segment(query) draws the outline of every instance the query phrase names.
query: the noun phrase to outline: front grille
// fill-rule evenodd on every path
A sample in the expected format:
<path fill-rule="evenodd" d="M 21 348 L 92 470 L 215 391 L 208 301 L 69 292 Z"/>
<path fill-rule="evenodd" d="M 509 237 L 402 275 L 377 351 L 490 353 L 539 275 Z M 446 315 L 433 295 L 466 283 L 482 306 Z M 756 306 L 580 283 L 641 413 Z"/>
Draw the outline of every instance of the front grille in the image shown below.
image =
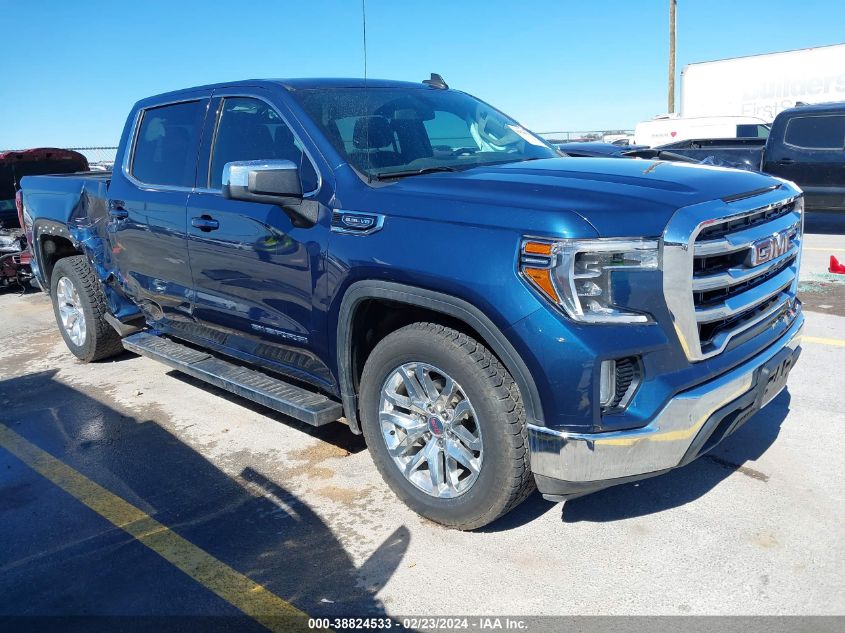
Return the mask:
<path fill-rule="evenodd" d="M 704 228 L 698 235 L 698 240 L 705 241 L 721 238 L 730 233 L 745 229 L 763 223 L 771 221 L 789 213 L 794 210 L 795 202 L 758 211 Z"/>
<path fill-rule="evenodd" d="M 679 211 L 682 216 L 673 219 L 664 238 L 664 290 L 679 335 L 691 360 L 703 360 L 724 351 L 731 341 L 745 332 L 761 330 L 791 312 L 795 301 L 802 234 L 803 201 L 791 187 L 784 185 L 762 196 L 743 199 L 737 202 L 702 205 Z M 712 208 L 722 206 L 722 214 Z"/>

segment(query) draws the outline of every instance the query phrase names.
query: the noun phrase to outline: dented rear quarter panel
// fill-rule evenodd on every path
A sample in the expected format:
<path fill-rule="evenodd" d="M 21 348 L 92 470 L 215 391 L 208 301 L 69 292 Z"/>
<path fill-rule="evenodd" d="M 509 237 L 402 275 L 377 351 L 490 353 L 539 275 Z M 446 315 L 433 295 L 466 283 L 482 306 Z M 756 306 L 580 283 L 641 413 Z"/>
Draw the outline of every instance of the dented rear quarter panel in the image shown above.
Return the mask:
<path fill-rule="evenodd" d="M 114 268 L 108 244 L 108 189 L 111 177 L 109 171 L 96 173 L 24 177 L 22 181 L 23 201 L 29 217 L 34 218 L 32 228 L 33 270 L 42 288 L 49 293 L 50 289 L 49 268 L 46 264 L 45 242 L 52 237 L 65 238 L 87 257 L 101 281 L 112 313 L 121 320 L 139 313 L 137 307 L 108 282 Z"/>

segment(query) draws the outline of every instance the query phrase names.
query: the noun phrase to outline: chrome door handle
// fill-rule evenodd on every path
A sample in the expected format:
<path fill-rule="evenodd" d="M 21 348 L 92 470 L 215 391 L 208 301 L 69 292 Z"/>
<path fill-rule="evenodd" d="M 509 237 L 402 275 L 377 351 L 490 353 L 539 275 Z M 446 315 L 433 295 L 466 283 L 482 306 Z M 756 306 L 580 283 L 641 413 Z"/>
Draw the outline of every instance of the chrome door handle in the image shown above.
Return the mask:
<path fill-rule="evenodd" d="M 192 218 L 191 222 L 192 226 L 206 232 L 217 230 L 219 227 L 219 222 L 207 215 Z"/>

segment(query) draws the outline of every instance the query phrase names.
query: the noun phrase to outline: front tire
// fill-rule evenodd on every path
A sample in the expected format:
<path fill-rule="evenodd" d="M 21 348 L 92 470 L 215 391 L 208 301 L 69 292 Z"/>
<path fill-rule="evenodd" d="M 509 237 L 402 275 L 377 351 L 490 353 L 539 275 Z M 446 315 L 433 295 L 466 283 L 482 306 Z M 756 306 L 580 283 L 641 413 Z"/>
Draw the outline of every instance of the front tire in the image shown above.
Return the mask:
<path fill-rule="evenodd" d="M 105 319 L 108 309 L 100 283 L 84 255 L 65 257 L 56 263 L 51 276 L 51 294 L 54 310 L 59 330 L 69 350 L 78 358 L 86 363 L 114 356 L 123 351 L 120 337 Z"/>
<path fill-rule="evenodd" d="M 363 432 L 374 462 L 387 484 L 403 502 L 420 515 L 447 526 L 463 530 L 479 528 L 497 519 L 523 501 L 535 488 L 529 466 L 526 417 L 519 390 L 506 369 L 488 349 L 470 337 L 455 330 L 432 323 L 413 323 L 386 336 L 369 355 L 362 374 L 360 389 L 360 409 Z"/>

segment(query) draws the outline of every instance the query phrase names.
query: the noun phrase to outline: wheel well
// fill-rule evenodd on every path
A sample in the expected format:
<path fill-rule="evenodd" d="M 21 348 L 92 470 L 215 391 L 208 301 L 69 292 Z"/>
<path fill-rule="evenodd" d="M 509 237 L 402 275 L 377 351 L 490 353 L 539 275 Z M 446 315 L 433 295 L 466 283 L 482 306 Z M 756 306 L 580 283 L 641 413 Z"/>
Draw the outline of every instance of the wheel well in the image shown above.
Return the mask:
<path fill-rule="evenodd" d="M 52 271 L 59 260 L 70 256 L 82 254 L 80 250 L 76 248 L 70 240 L 64 237 L 52 235 L 42 236 L 39 243 L 40 257 L 40 264 L 43 276 L 48 288 L 50 287 Z"/>
<path fill-rule="evenodd" d="M 543 410 L 538 389 L 527 365 L 508 339 L 487 314 L 463 299 L 431 290 L 383 280 L 361 280 L 354 283 L 347 289 L 339 307 L 336 351 L 338 379 L 345 414 L 353 432 L 359 433 L 357 393 L 362 369 L 370 352 L 385 335 L 412 322 L 432 322 L 450 327 L 472 337 L 487 347 L 513 377 L 520 391 L 529 422 L 543 426 Z"/>
<path fill-rule="evenodd" d="M 426 307 L 380 298 L 373 298 L 362 301 L 355 311 L 350 335 L 350 352 L 353 387 L 358 392 L 360 377 L 367 359 L 374 348 L 385 336 L 411 323 L 422 322 L 434 323 L 448 327 L 472 337 L 481 343 L 485 343 L 484 338 L 473 328 L 459 319 Z"/>

